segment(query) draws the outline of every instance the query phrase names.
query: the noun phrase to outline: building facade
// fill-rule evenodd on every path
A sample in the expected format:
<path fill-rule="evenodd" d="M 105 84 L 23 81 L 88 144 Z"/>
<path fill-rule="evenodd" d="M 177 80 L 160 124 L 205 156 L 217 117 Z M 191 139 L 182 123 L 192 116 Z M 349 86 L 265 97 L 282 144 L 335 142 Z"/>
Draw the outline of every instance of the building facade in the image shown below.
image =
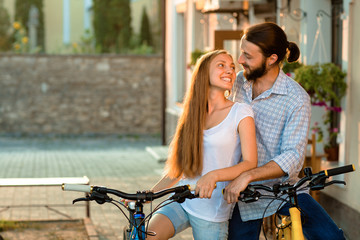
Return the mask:
<path fill-rule="evenodd" d="M 333 62 L 340 66 L 347 74 L 346 80 L 348 87 L 346 95 L 342 102 L 342 111 L 340 119 L 340 133 L 337 140 L 340 147 L 339 161 L 331 165 L 326 161 L 322 161 L 322 168 L 326 169 L 335 166 L 349 164 L 354 164 L 356 168 L 360 168 L 360 116 L 359 97 L 356 93 L 360 91 L 360 70 L 357 66 L 359 61 L 360 53 L 358 42 L 360 38 L 360 30 L 354 26 L 359 23 L 360 5 L 359 0 L 292 0 L 288 1 L 282 0 L 175 0 L 166 2 L 166 49 L 165 53 L 166 81 L 166 106 L 165 113 L 166 125 L 165 138 L 169 143 L 175 130 L 177 120 L 182 111 L 181 103 L 185 92 L 189 84 L 191 72 L 189 65 L 191 61 L 191 53 L 197 50 L 205 51 L 217 48 L 219 39 L 223 42 L 221 46 L 232 53 L 235 60 L 239 56 L 237 35 L 241 35 L 243 29 L 252 24 L 268 21 L 276 22 L 284 29 L 288 36 L 288 40 L 296 42 L 300 48 L 301 54 L 300 62 L 306 64 Z M 328 198 L 324 206 L 328 211 L 334 206 L 338 206 L 330 212 L 333 218 L 343 228 L 349 239 L 356 239 L 360 231 L 353 226 L 358 226 L 360 217 L 360 191 L 355 184 L 360 181 L 360 175 L 358 171 L 339 178 L 345 179 L 347 183 L 346 187 L 340 186 L 334 186 L 323 191 Z M 313 105 L 312 112 L 312 125 L 317 121 L 321 121 L 324 110 Z M 320 142 L 317 151 L 321 153 L 323 148 Z M 230 37 L 224 36 L 230 32 L 236 33 Z M 353 224 L 356 218 L 357 224 Z"/>

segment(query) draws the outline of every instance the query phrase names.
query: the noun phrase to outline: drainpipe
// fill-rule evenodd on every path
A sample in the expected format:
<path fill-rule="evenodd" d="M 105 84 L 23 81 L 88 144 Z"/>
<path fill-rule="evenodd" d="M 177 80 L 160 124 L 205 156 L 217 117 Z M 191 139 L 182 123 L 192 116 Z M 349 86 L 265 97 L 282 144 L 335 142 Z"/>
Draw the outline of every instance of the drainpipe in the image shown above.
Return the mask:
<path fill-rule="evenodd" d="M 162 19 L 162 120 L 161 127 L 162 145 L 167 145 L 166 138 L 166 60 L 166 10 L 166 0 L 162 0 L 162 13 L 161 11 Z"/>

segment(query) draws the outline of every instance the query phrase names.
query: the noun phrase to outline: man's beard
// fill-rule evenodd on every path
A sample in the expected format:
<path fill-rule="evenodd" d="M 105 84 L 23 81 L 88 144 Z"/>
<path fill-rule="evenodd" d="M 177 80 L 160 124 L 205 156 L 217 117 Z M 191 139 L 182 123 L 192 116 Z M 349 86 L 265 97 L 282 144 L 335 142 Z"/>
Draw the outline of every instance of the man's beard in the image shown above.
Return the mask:
<path fill-rule="evenodd" d="M 261 67 L 256 68 L 252 70 L 247 71 L 247 70 L 244 71 L 244 75 L 247 80 L 251 80 L 256 81 L 256 79 L 261 77 L 267 73 L 266 65 L 266 61 L 264 60 L 260 66 Z M 249 66 L 247 65 L 243 65 L 246 67 L 249 69 Z"/>

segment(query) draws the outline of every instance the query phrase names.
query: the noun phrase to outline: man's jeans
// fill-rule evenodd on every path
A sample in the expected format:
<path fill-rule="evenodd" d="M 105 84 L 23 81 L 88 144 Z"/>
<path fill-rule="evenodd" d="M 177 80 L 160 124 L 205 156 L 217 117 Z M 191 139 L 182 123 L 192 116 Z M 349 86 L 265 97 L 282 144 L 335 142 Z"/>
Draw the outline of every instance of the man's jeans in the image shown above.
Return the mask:
<path fill-rule="evenodd" d="M 343 231 L 337 227 L 337 226 L 323 208 L 309 195 L 304 193 L 298 195 L 298 202 L 300 206 L 303 225 L 303 230 L 305 237 L 309 240 L 320 240 L 324 239 L 329 240 L 340 240 L 345 239 L 344 236 Z M 262 219 L 243 222 L 240 217 L 238 208 L 236 203 L 236 206 L 233 212 L 232 218 L 229 223 L 229 240 L 237 240 L 241 239 L 252 240 L 258 240 L 261 228 Z M 289 204 L 287 203 L 280 209 L 279 214 L 289 216 Z"/>

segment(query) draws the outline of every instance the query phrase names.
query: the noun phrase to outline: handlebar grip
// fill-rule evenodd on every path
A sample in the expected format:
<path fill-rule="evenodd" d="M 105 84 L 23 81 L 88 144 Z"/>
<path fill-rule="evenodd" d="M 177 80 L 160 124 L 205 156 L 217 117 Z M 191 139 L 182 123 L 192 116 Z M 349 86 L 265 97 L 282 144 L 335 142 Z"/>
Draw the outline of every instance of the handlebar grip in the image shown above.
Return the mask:
<path fill-rule="evenodd" d="M 336 175 L 343 174 L 349 172 L 355 171 L 355 168 L 353 164 L 352 165 L 348 165 L 341 167 L 334 168 L 332 169 L 325 170 L 325 173 L 328 177 Z"/>
<path fill-rule="evenodd" d="M 62 189 L 65 191 L 75 191 L 80 192 L 91 193 L 92 189 L 92 186 L 88 185 L 71 184 L 62 184 Z"/>

